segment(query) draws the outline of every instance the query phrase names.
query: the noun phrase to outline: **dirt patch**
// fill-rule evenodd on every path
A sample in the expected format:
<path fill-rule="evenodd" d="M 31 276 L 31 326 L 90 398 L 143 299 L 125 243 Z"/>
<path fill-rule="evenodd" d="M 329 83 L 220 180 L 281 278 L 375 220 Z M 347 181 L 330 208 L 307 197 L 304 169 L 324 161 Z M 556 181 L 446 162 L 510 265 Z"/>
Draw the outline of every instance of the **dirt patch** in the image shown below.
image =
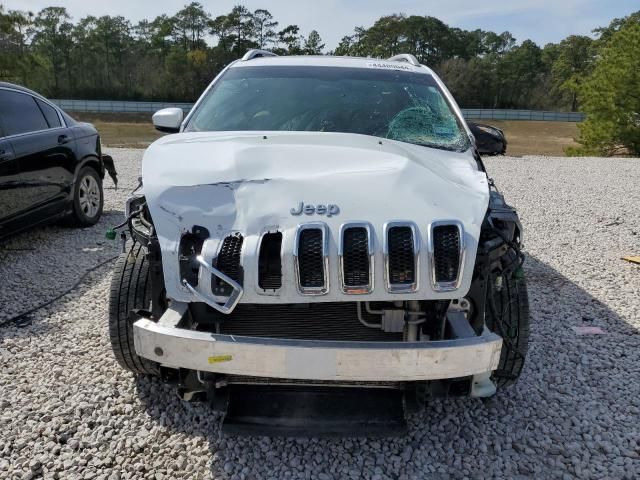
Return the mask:
<path fill-rule="evenodd" d="M 164 135 L 155 130 L 151 122 L 151 113 L 122 113 L 100 112 L 70 112 L 71 116 L 78 121 L 91 123 L 97 128 L 100 135 L 103 146 L 112 147 L 135 148 L 145 148 L 157 139 Z"/>
<path fill-rule="evenodd" d="M 534 155 L 557 156 L 565 156 L 564 149 L 568 146 L 576 146 L 575 138 L 579 136 L 577 123 L 571 122 L 536 121 L 497 121 L 483 121 L 482 122 L 499 128 L 503 130 L 507 139 L 507 154 L 511 156 Z"/>
<path fill-rule="evenodd" d="M 152 113 L 130 113 L 108 112 L 68 112 L 73 118 L 79 121 L 93 123 L 99 122 L 118 123 L 142 123 L 151 125 Z"/>

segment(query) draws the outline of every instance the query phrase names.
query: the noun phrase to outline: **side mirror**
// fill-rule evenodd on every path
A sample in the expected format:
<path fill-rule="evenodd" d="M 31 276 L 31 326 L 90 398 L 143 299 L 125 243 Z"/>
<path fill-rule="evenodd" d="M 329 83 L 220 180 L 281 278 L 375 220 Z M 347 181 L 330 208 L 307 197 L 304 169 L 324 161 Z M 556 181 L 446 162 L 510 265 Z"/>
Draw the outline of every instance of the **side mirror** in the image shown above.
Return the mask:
<path fill-rule="evenodd" d="M 165 108 L 154 113 L 152 117 L 152 121 L 155 128 L 160 131 L 166 133 L 178 133 L 184 116 L 182 108 Z"/>
<path fill-rule="evenodd" d="M 503 131 L 496 127 L 467 121 L 467 123 L 475 139 L 476 148 L 481 155 L 503 155 L 506 153 L 507 141 Z"/>

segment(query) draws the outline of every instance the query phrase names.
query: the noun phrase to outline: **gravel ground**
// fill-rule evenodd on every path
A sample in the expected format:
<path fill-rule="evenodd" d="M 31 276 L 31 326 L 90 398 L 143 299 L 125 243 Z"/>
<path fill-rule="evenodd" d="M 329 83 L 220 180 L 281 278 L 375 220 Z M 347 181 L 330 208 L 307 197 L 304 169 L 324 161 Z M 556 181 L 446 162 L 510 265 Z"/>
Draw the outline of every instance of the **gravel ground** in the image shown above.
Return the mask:
<path fill-rule="evenodd" d="M 531 349 L 520 383 L 489 400 L 453 399 L 432 402 L 425 413 L 412 418 L 407 438 L 322 440 L 316 439 L 220 438 L 217 420 L 204 405 L 180 402 L 171 389 L 153 380 L 137 379 L 120 369 L 111 355 L 106 328 L 111 262 L 89 274 L 72 293 L 30 316 L 30 321 L 0 327 L 0 478 L 118 479 L 123 478 L 275 478 L 376 478 L 525 477 L 638 478 L 640 471 L 640 267 L 620 260 L 622 254 L 640 254 L 640 161 L 628 159 L 571 159 L 542 157 L 506 158 L 488 159 L 488 169 L 511 203 L 518 207 L 524 224 L 532 319 Z M 0 313 L 5 319 L 51 298 L 76 283 L 86 270 L 118 254 L 118 244 L 104 239 L 105 228 L 121 219 L 123 201 L 139 173 L 141 150 L 112 150 L 122 182 L 121 190 L 106 189 L 106 215 L 97 227 L 81 231 L 50 227 L 18 236 L 0 248 Z M 605 335 L 577 336 L 574 326 L 600 326 Z"/>

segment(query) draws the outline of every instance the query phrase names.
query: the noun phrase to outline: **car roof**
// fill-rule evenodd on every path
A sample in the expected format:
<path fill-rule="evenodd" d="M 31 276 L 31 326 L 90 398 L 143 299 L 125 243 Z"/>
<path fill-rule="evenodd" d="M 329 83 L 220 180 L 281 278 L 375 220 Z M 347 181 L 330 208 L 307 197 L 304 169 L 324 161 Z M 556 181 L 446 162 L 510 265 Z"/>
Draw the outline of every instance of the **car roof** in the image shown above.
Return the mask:
<path fill-rule="evenodd" d="M 0 88 L 5 88 L 14 90 L 29 94 L 44 101 L 56 109 L 62 114 L 68 126 L 77 123 L 75 119 L 69 115 L 57 105 L 53 102 L 45 97 L 34 91 L 22 86 L 6 82 L 0 81 Z"/>
<path fill-rule="evenodd" d="M 19 91 L 33 95 L 39 97 L 44 98 L 43 96 L 34 91 L 22 86 L 15 84 L 0 81 L 0 88 L 7 88 Z"/>
<path fill-rule="evenodd" d="M 413 65 L 407 62 L 391 60 L 384 60 L 372 58 L 341 56 L 319 55 L 301 55 L 299 56 L 263 56 L 245 60 L 239 60 L 230 65 L 231 68 L 240 68 L 258 66 L 309 66 L 332 67 L 366 68 L 375 69 L 395 69 L 399 70 L 425 74 L 433 74 L 432 70 L 423 65 Z"/>

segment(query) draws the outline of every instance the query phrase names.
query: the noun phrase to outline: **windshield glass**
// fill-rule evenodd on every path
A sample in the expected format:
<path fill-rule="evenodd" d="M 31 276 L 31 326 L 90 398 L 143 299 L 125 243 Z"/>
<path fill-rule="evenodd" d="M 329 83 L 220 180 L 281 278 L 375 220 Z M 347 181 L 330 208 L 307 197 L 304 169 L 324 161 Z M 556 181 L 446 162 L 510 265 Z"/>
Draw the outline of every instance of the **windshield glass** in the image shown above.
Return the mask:
<path fill-rule="evenodd" d="M 430 147 L 462 151 L 470 146 L 469 139 L 438 86 L 431 75 L 391 69 L 296 66 L 231 67 L 208 93 L 187 124 L 184 131 L 298 131 L 355 133 L 376 136 Z"/>

